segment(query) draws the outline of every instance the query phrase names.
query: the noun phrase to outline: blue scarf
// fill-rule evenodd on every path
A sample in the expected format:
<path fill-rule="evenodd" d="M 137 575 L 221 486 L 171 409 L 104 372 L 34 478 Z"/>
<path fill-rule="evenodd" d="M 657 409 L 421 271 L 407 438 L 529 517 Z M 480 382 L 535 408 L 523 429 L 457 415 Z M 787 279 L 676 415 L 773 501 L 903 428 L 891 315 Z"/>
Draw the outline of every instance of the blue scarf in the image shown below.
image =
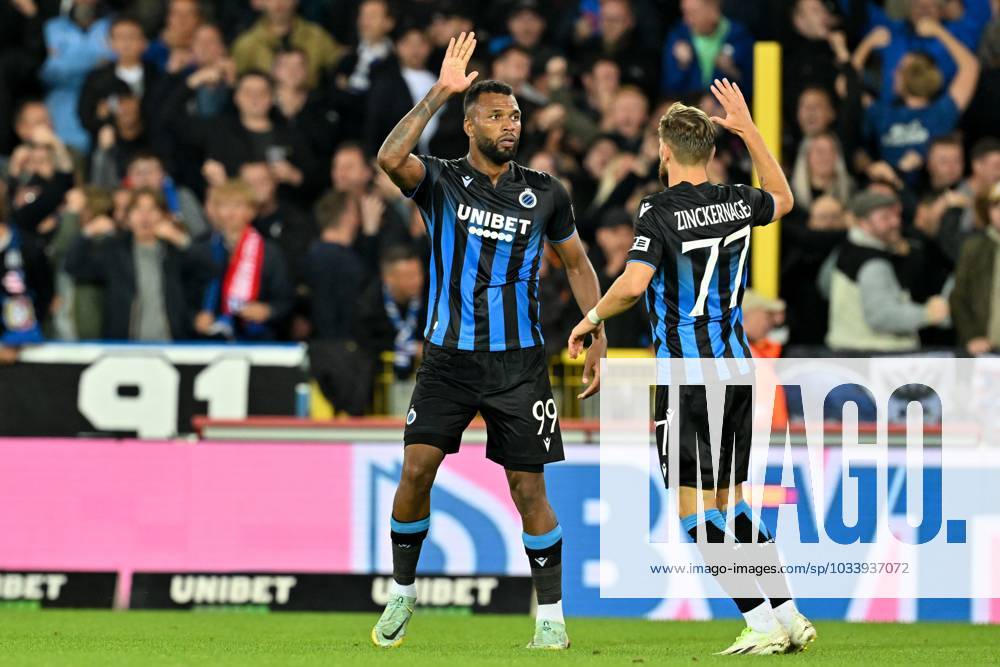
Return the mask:
<path fill-rule="evenodd" d="M 417 333 L 419 312 L 421 307 L 421 301 L 419 297 L 412 298 L 408 305 L 405 320 L 401 315 L 398 305 L 392 297 L 387 286 L 383 284 L 382 291 L 385 313 L 396 331 L 394 342 L 394 368 L 398 374 L 407 375 L 413 366 L 413 362 L 418 346 Z"/>
<path fill-rule="evenodd" d="M 28 286 L 23 264 L 20 239 L 17 229 L 13 226 L 8 226 L 10 242 L 2 252 L 3 259 L 2 276 L 0 280 L 0 313 L 2 313 L 3 333 L 0 337 L 0 343 L 7 345 L 19 345 L 42 342 L 43 338 L 34 308 L 33 293 Z"/>

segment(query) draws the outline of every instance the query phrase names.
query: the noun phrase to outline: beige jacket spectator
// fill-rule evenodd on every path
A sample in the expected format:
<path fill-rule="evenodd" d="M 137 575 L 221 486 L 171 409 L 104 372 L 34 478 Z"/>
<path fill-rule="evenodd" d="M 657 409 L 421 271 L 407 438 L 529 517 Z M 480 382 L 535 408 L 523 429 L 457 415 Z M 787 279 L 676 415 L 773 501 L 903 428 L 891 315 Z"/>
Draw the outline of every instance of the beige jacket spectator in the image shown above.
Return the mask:
<path fill-rule="evenodd" d="M 343 49 L 322 27 L 294 15 L 295 3 L 289 0 L 268 0 L 265 4 L 265 14 L 252 27 L 237 38 L 233 45 L 232 54 L 239 73 L 254 70 L 271 72 L 273 55 L 282 48 L 287 38 L 287 45 L 303 50 L 308 56 L 309 76 L 309 88 L 315 87 L 322 73 L 335 65 L 341 56 Z M 286 6 L 291 8 L 291 15 L 285 13 Z"/>

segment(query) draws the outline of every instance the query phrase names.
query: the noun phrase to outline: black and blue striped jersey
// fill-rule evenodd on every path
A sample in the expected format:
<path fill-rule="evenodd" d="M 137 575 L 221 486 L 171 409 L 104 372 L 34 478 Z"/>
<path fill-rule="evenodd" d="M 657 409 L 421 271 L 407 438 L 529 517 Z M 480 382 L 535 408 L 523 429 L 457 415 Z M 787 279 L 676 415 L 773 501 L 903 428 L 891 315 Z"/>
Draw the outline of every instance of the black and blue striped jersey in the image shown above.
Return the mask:
<path fill-rule="evenodd" d="M 744 185 L 691 184 L 683 182 L 641 200 L 635 227 L 635 238 L 627 261 L 646 263 L 656 270 L 645 295 L 655 351 L 659 358 L 749 358 L 751 354 L 742 325 L 742 300 L 747 284 L 751 227 L 770 223 L 774 217 L 774 200 L 766 191 Z"/>
<path fill-rule="evenodd" d="M 565 242 L 576 233 L 573 210 L 566 190 L 556 178 L 511 162 L 494 187 L 488 176 L 473 168 L 466 159 L 442 160 L 428 156 L 419 156 L 425 167 L 425 177 L 415 190 L 405 193 L 419 206 L 431 243 L 426 340 L 437 345 L 465 350 L 502 351 L 533 347 L 543 343 L 539 312 L 538 273 L 545 240 L 555 243 Z"/>

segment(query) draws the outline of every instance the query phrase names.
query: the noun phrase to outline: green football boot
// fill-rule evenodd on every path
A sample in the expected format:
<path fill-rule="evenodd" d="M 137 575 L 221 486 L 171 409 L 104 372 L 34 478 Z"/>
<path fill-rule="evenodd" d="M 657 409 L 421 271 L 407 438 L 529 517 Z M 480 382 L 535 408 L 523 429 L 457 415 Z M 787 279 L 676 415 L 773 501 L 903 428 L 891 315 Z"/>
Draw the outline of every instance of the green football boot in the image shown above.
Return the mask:
<path fill-rule="evenodd" d="M 407 626 L 413 614 L 416 598 L 402 595 L 396 595 L 389 600 L 380 618 L 371 631 L 371 640 L 375 646 L 383 648 L 391 648 L 398 647 L 404 640 Z"/>

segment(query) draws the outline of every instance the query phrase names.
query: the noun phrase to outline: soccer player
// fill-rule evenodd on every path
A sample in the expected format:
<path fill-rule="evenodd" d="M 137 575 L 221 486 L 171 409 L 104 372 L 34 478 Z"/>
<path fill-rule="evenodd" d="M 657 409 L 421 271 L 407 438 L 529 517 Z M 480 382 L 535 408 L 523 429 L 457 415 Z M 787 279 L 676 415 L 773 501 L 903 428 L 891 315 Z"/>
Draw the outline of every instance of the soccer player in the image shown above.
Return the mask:
<path fill-rule="evenodd" d="M 595 305 L 600 295 L 599 282 L 576 232 L 569 196 L 557 179 L 513 163 L 521 131 L 521 111 L 509 85 L 491 80 L 472 83 L 479 73 L 465 71 L 476 44 L 473 32 L 450 41 L 437 82 L 386 138 L 378 153 L 378 164 L 419 207 L 432 242 L 425 352 L 406 419 L 403 471 L 394 499 L 391 522 L 394 585 L 389 603 L 370 635 L 376 646 L 393 647 L 402 641 L 416 601 L 415 574 L 422 543 L 430 526 L 430 489 L 444 456 L 458 451 L 462 433 L 478 411 L 487 425 L 486 457 L 505 468 L 511 494 L 522 519 L 523 538 L 538 602 L 535 632 L 529 648 L 564 649 L 569 646 L 561 604 L 561 563 L 562 531 L 546 496 L 543 465 L 564 459 L 556 406 L 550 386 L 539 317 L 538 271 L 545 240 L 551 242 L 566 268 L 572 291 L 583 313 Z M 449 161 L 411 154 L 430 118 L 452 95 L 464 92 L 464 129 L 469 139 L 469 152 L 465 158 Z M 599 359 L 607 351 L 602 329 L 595 327 L 584 370 L 585 398 L 596 393 L 599 385 Z"/>
<path fill-rule="evenodd" d="M 578 355 L 585 337 L 605 320 L 628 310 L 645 292 L 656 354 L 660 358 L 749 358 L 751 354 L 742 326 L 741 305 L 747 282 L 747 259 L 752 226 L 767 224 L 791 211 L 793 199 L 786 177 L 755 126 L 739 87 L 723 78 L 711 87 L 727 116 L 710 118 L 700 110 L 677 103 L 659 120 L 660 178 L 667 188 L 642 200 L 635 225 L 635 238 L 625 270 L 591 312 L 574 329 L 569 339 L 570 356 Z M 751 510 L 743 498 L 742 484 L 747 478 L 751 438 L 752 386 L 732 384 L 726 388 L 720 468 L 717 485 L 711 463 L 699 458 L 697 442 L 710 443 L 705 389 L 683 386 L 680 391 L 679 509 L 683 526 L 696 542 L 699 528 L 708 543 L 724 543 L 729 528 L 739 543 L 758 543 L 752 556 L 769 564 L 780 564 L 776 548 L 766 527 L 761 522 L 758 535 L 754 535 Z M 766 654 L 803 649 L 817 635 L 811 623 L 797 611 L 783 576 L 760 577 L 750 587 L 756 596 L 745 599 L 732 589 L 747 590 L 746 586 L 733 585 L 735 575 L 718 576 L 719 584 L 730 593 L 746 620 L 748 626 L 723 654 L 747 653 Z M 709 184 L 706 168 L 714 153 L 716 131 L 713 122 L 743 138 L 760 179 L 762 188 Z M 658 441 L 665 443 L 670 424 L 668 386 L 657 386 L 655 402 Z M 729 503 L 735 503 L 734 522 L 728 527 L 723 516 Z M 698 477 L 700 474 L 704 514 L 698 514 Z M 666 472 L 666 446 L 660 450 L 661 465 Z M 770 600 L 770 605 L 758 593 L 758 586 Z M 728 482 L 735 466 L 734 487 Z"/>

